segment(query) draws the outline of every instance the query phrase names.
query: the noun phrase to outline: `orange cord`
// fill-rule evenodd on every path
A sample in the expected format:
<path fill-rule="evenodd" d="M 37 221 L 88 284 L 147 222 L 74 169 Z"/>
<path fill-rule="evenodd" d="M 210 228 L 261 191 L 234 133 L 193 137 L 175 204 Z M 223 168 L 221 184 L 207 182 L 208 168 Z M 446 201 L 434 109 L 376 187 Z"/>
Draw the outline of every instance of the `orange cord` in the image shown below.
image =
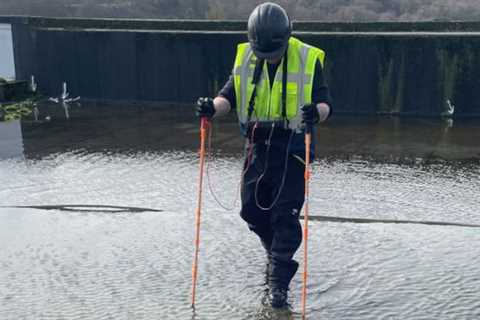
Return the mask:
<path fill-rule="evenodd" d="M 301 296 L 302 310 L 302 319 L 306 319 L 306 310 L 307 288 L 307 275 L 308 277 L 307 269 L 307 265 L 308 259 L 307 255 L 308 249 L 308 228 L 309 206 L 309 191 L 310 169 L 310 155 L 311 137 L 311 133 L 305 133 L 305 172 L 304 176 L 305 180 L 305 194 L 304 217 L 304 223 L 303 234 L 304 246 L 303 277 L 302 298 Z"/>
<path fill-rule="evenodd" d="M 202 197 L 203 181 L 203 177 L 205 158 L 205 147 L 206 133 L 208 125 L 209 124 L 207 118 L 203 117 L 201 118 L 200 139 L 200 170 L 198 190 L 198 199 L 196 211 L 195 216 L 195 241 L 194 239 L 195 250 L 193 262 L 192 267 L 192 279 L 191 300 L 191 304 L 193 308 L 195 306 L 196 284 L 197 280 L 198 260 L 199 253 L 200 237 L 200 223 L 201 213 Z"/>

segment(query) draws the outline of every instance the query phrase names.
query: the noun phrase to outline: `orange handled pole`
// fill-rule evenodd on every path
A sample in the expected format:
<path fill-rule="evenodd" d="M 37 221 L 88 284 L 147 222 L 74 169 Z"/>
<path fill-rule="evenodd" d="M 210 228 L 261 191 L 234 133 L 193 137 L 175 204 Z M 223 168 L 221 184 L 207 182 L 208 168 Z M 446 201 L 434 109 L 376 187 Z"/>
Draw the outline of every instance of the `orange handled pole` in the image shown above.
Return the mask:
<path fill-rule="evenodd" d="M 307 288 L 307 280 L 308 272 L 307 274 L 308 258 L 308 228 L 309 206 L 309 191 L 310 169 L 310 158 L 311 136 L 311 128 L 308 124 L 306 128 L 305 139 L 305 172 L 304 176 L 305 184 L 305 193 L 304 216 L 304 225 L 303 232 L 304 250 L 303 273 L 303 282 L 301 302 L 302 302 L 302 319 L 306 319 L 306 310 Z"/>
<path fill-rule="evenodd" d="M 205 146 L 206 134 L 208 122 L 207 118 L 203 117 L 201 118 L 200 137 L 200 170 L 198 190 L 198 195 L 197 206 L 195 216 L 195 238 L 194 242 L 195 246 L 195 250 L 194 257 L 192 265 L 192 279 L 191 300 L 191 304 L 193 308 L 195 306 L 196 284 L 197 280 L 198 260 L 199 253 L 200 237 L 200 225 L 202 197 L 203 181 L 203 177 L 205 158 Z"/>

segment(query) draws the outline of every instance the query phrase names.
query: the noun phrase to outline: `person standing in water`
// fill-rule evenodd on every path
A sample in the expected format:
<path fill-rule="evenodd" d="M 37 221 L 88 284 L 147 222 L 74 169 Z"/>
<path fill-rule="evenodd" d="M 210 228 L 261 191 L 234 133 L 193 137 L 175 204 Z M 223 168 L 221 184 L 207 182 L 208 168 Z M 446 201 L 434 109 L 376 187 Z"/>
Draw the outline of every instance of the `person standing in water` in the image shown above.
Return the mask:
<path fill-rule="evenodd" d="M 292 36 L 292 23 L 285 10 L 279 5 L 269 2 L 258 5 L 252 12 L 248 20 L 248 42 L 238 45 L 232 73 L 228 81 L 214 99 L 202 97 L 198 99 L 196 109 L 197 117 L 217 118 L 228 113 L 232 109 L 236 109 L 242 133 L 246 138 L 249 151 L 244 163 L 244 174 L 241 187 L 241 216 L 248 226 L 259 238 L 267 254 L 267 281 L 269 288 L 269 296 L 272 307 L 279 308 L 287 306 L 287 294 L 290 283 L 298 268 L 298 263 L 292 258 L 302 242 L 302 233 L 299 217 L 304 201 L 305 144 L 304 140 L 305 128 L 326 120 L 332 112 L 330 94 L 324 78 L 323 69 L 325 54 L 322 50 L 307 44 Z M 314 154 L 314 140 L 312 144 L 311 159 Z"/>

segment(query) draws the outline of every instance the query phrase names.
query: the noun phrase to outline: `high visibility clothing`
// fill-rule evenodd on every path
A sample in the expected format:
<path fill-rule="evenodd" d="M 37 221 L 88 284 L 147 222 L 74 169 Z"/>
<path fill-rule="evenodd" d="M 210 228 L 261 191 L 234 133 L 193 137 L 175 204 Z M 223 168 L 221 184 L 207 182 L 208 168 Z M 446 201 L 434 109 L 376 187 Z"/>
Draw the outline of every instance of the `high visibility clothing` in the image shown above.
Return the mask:
<path fill-rule="evenodd" d="M 238 119 L 243 127 L 247 127 L 249 121 L 275 121 L 288 120 L 288 127 L 297 131 L 301 129 L 302 119 L 300 107 L 305 104 L 311 103 L 313 80 L 317 58 L 323 67 L 325 54 L 322 50 L 304 43 L 294 37 L 290 37 L 287 52 L 286 110 L 286 119 L 284 119 L 282 111 L 282 89 L 284 56 L 277 69 L 273 83 L 271 87 L 266 62 L 263 67 L 256 90 L 254 109 L 249 117 L 249 104 L 254 88 L 252 82 L 257 58 L 254 54 L 249 43 L 242 43 L 238 45 L 236 57 L 233 70 L 234 82 Z"/>

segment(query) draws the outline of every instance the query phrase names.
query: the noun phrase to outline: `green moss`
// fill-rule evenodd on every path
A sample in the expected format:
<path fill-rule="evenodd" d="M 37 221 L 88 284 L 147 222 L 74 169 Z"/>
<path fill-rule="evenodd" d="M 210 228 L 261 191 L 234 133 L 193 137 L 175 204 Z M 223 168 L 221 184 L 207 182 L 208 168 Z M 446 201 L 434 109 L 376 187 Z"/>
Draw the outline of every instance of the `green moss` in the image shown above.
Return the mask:
<path fill-rule="evenodd" d="M 474 86 L 472 85 L 477 78 L 477 72 L 474 71 L 475 66 L 478 65 L 478 58 L 476 55 L 476 46 L 467 44 L 459 39 L 445 47 L 438 50 L 437 55 L 439 78 L 439 90 L 442 99 L 438 109 L 440 114 L 445 113 L 448 109 L 446 101 L 450 100 L 452 104 L 465 107 L 466 104 L 470 105 L 475 98 L 474 92 L 475 92 Z M 461 108 L 456 108 L 457 113 Z"/>
<path fill-rule="evenodd" d="M 451 53 L 445 50 L 438 50 L 438 57 L 440 72 L 443 73 L 439 76 L 444 79 L 440 83 L 441 87 L 440 89 L 443 93 L 443 97 L 442 101 L 452 100 L 454 94 L 454 90 L 457 77 L 459 69 L 459 56 L 455 53 Z M 447 111 L 447 103 L 440 105 L 440 113 Z"/>
<path fill-rule="evenodd" d="M 402 112 L 404 84 L 404 79 L 403 72 L 404 74 L 405 57 L 402 52 L 399 70 L 395 70 L 395 60 L 390 56 L 384 58 L 384 62 L 380 63 L 378 80 L 379 79 L 378 87 L 379 97 L 379 107 L 378 112 L 392 114 Z"/>
<path fill-rule="evenodd" d="M 393 69 L 393 60 L 389 59 L 386 66 L 381 65 L 378 70 L 379 70 L 379 80 L 378 84 L 379 96 L 379 111 L 383 113 L 390 113 L 392 107 L 394 103 L 390 91 Z"/>
<path fill-rule="evenodd" d="M 35 98 L 30 98 L 25 100 L 17 102 L 7 104 L 3 105 L 0 105 L 0 121 L 8 121 L 17 120 L 27 116 L 31 114 L 33 110 L 37 103 Z"/>
<path fill-rule="evenodd" d="M 395 95 L 396 97 L 395 101 L 393 105 L 393 112 L 398 113 L 402 112 L 402 107 L 404 103 L 404 89 L 406 77 L 404 76 L 405 70 L 405 56 L 406 55 L 402 54 L 400 69 L 399 73 L 403 75 L 403 76 L 399 77 Z"/>

